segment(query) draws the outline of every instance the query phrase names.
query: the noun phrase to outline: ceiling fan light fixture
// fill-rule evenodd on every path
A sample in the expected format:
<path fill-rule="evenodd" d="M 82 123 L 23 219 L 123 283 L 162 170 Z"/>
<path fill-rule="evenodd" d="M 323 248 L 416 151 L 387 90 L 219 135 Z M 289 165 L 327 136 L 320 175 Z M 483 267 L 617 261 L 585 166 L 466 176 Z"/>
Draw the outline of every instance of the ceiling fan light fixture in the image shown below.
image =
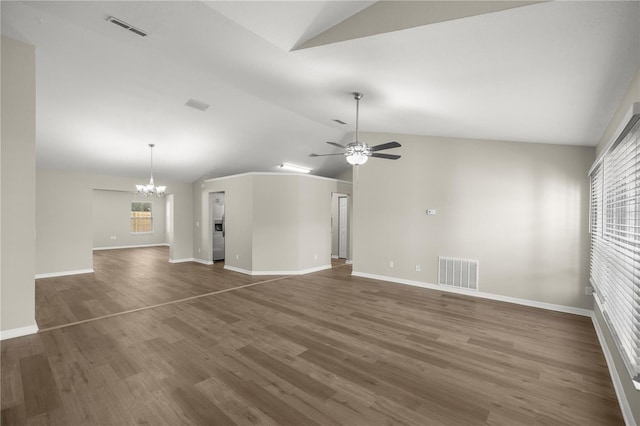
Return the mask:
<path fill-rule="evenodd" d="M 354 165 L 361 165 L 365 164 L 368 160 L 368 156 L 365 154 L 361 152 L 353 152 L 355 153 L 346 156 L 346 159 L 349 164 Z"/>
<path fill-rule="evenodd" d="M 354 141 L 345 146 L 335 142 L 328 142 L 326 143 L 345 151 L 342 153 L 320 154 L 313 153 L 308 156 L 313 157 L 336 156 L 340 155 L 344 156 L 349 164 L 354 165 L 362 165 L 366 163 L 369 157 L 374 157 L 383 159 L 394 160 L 401 158 L 401 156 L 396 154 L 383 154 L 376 151 L 380 151 L 400 147 L 402 146 L 397 142 L 393 141 L 369 147 L 368 143 L 360 142 L 359 135 L 359 101 L 364 97 L 360 91 L 351 93 L 356 101 L 356 117 Z"/>

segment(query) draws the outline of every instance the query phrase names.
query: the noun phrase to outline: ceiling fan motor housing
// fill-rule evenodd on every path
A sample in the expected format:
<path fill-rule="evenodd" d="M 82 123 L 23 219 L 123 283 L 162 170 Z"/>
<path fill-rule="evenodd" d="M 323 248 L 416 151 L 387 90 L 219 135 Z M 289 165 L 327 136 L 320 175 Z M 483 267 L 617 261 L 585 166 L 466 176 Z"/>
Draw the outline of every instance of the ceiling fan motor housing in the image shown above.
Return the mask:
<path fill-rule="evenodd" d="M 369 147 L 366 143 L 355 141 L 356 142 L 349 143 L 347 146 L 346 155 L 360 154 L 369 156 L 371 155 L 371 151 Z"/>

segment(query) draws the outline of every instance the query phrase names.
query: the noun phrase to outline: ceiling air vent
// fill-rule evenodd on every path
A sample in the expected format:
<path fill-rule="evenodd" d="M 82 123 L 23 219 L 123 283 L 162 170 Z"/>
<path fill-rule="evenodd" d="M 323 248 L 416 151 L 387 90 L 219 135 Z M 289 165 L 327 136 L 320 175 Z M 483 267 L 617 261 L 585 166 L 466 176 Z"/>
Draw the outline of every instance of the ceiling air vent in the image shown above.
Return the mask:
<path fill-rule="evenodd" d="M 123 28 L 128 30 L 142 37 L 146 37 L 150 34 L 129 24 L 112 16 L 111 16 L 107 18 L 107 22 L 108 21 Z"/>
<path fill-rule="evenodd" d="M 203 102 L 193 99 L 189 99 L 185 104 L 187 106 L 201 111 L 205 111 L 211 106 Z"/>

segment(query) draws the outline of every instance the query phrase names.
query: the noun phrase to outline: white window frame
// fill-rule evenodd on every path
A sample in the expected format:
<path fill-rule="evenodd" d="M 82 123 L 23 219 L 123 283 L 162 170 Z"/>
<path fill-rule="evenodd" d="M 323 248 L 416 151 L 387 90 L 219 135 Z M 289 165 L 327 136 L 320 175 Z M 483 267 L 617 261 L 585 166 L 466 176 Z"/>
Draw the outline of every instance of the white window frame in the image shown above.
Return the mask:
<path fill-rule="evenodd" d="M 590 263 L 590 280 L 595 290 L 594 297 L 602 314 L 636 389 L 640 391 L 640 103 L 635 103 L 617 133 L 617 137 L 611 141 L 589 171 L 590 183 L 590 215 L 589 228 L 591 236 Z"/>
<path fill-rule="evenodd" d="M 130 220 L 129 226 L 131 235 L 150 235 L 154 234 L 155 226 L 154 213 L 155 207 L 153 202 L 151 201 L 132 200 L 130 204 L 129 215 L 130 217 L 129 222 Z M 132 220 L 135 219 L 131 217 L 131 212 L 133 212 L 133 204 L 136 203 L 149 204 L 151 207 L 151 231 L 147 231 L 137 232 L 133 231 Z"/>

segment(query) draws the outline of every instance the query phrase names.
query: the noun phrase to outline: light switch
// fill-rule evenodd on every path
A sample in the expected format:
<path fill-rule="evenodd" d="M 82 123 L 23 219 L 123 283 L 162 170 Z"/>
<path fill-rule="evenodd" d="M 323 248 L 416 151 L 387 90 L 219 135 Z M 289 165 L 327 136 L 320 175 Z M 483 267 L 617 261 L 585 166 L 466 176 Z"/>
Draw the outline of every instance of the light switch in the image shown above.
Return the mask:
<path fill-rule="evenodd" d="M 436 209 L 429 209 L 426 211 L 427 215 L 436 215 Z"/>

